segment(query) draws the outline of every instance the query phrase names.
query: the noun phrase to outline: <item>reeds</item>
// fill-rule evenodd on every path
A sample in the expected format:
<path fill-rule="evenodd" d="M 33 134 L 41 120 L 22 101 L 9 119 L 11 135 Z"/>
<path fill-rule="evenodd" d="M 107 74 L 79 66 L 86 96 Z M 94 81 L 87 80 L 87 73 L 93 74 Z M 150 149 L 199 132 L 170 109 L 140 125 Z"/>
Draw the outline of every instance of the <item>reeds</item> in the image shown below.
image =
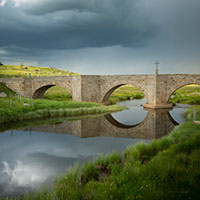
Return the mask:
<path fill-rule="evenodd" d="M 71 102 L 73 101 L 68 102 L 62 101 L 62 102 L 46 100 L 32 100 L 25 98 L 21 98 L 21 100 L 20 101 L 18 97 L 12 97 L 12 109 L 10 106 L 9 102 L 9 98 L 0 98 L 0 123 L 4 123 L 8 122 L 26 120 L 31 120 L 50 117 L 69 117 L 86 115 L 95 114 L 99 114 L 113 112 L 120 111 L 124 109 L 123 107 L 114 105 L 115 106 L 104 106 L 100 104 L 87 102 Z M 24 104 L 26 101 L 27 105 L 25 107 Z"/>

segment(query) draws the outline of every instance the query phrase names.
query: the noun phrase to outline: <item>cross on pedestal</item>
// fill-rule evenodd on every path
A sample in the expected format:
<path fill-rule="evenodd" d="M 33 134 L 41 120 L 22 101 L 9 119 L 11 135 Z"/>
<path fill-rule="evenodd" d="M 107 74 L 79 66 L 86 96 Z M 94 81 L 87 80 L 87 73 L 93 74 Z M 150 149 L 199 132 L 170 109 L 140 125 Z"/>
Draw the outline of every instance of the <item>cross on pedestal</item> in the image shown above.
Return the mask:
<path fill-rule="evenodd" d="M 158 73 L 158 65 L 160 64 L 157 60 L 154 64 L 156 65 L 156 71 L 155 71 L 157 75 Z"/>

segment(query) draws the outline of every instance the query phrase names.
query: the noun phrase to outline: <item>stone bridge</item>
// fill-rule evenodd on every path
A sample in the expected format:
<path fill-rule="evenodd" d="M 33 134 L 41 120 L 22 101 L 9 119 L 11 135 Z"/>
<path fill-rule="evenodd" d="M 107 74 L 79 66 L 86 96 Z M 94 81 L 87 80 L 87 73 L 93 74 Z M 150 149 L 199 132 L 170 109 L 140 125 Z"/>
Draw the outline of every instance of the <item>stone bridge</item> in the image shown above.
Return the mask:
<path fill-rule="evenodd" d="M 73 134 L 77 136 L 82 138 L 102 136 L 111 137 L 131 138 L 144 139 L 156 139 L 168 134 L 171 130 L 172 131 L 177 124 L 173 119 L 170 114 L 168 109 L 148 109 L 147 115 L 143 121 L 137 125 L 129 126 L 124 125 L 115 120 L 110 114 L 96 118 L 92 118 L 72 121 L 66 121 L 59 123 L 51 125 L 45 125 L 31 128 L 31 127 L 22 129 L 25 131 L 36 131 L 53 133 L 64 134 Z"/>
<path fill-rule="evenodd" d="M 0 78 L 0 82 L 1 82 L 14 91 L 19 94 L 26 97 L 39 98 L 43 98 L 45 91 L 49 88 L 53 86 L 58 85 L 62 87 L 67 89 L 72 95 L 73 101 L 85 101 L 103 103 L 107 103 L 109 97 L 114 90 L 123 85 L 128 84 L 133 85 L 139 89 L 143 92 L 148 103 L 144 105 L 144 107 L 155 108 L 168 108 L 172 106 L 168 101 L 173 92 L 179 88 L 186 85 L 191 84 L 200 84 L 200 74 L 153 74 L 151 75 L 87 75 L 73 76 L 41 77 Z"/>

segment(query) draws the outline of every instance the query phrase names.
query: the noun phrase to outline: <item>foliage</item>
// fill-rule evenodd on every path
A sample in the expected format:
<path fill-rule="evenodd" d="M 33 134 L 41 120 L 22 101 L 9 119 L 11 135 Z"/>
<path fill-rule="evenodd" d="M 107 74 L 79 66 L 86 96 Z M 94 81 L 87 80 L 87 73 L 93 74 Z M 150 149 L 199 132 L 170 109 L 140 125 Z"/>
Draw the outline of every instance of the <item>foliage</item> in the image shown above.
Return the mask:
<path fill-rule="evenodd" d="M 200 121 L 200 106 L 198 105 L 194 106 L 192 106 L 189 108 L 184 112 L 184 116 L 187 120 L 192 121 L 193 121 L 193 118 L 194 110 L 196 110 L 196 120 Z"/>
<path fill-rule="evenodd" d="M 114 112 L 119 111 L 124 109 L 124 107 L 118 106 L 117 105 L 113 106 L 104 106 L 100 104 L 96 103 L 88 102 L 82 102 L 62 101 L 58 101 L 39 99 L 32 100 L 34 99 L 32 99 L 16 96 L 11 98 L 0 98 L 0 123 L 2 123 L 14 121 L 28 120 L 53 117 L 71 116 L 75 116 L 92 114 L 96 114 Z"/>
<path fill-rule="evenodd" d="M 66 101 L 72 100 L 72 96 L 71 95 L 67 90 L 63 88 L 58 86 L 54 86 L 47 90 L 44 96 L 45 99 L 54 100 L 61 101 L 68 100 Z"/>
<path fill-rule="evenodd" d="M 171 97 L 169 101 L 173 103 L 178 103 L 195 105 L 200 105 L 200 85 L 187 85 L 189 86 L 185 86 L 175 91 Z"/>
<path fill-rule="evenodd" d="M 0 92 L 4 92 L 7 96 L 11 96 L 15 95 L 15 92 L 14 92 L 3 84 L 1 82 L 0 84 Z"/>
<path fill-rule="evenodd" d="M 111 95 L 109 99 L 110 103 L 113 104 L 114 104 L 119 101 L 124 101 L 132 99 L 140 99 L 144 98 L 144 94 L 140 90 L 133 86 L 129 85 L 125 85 L 123 86 L 122 86 L 116 89 Z"/>

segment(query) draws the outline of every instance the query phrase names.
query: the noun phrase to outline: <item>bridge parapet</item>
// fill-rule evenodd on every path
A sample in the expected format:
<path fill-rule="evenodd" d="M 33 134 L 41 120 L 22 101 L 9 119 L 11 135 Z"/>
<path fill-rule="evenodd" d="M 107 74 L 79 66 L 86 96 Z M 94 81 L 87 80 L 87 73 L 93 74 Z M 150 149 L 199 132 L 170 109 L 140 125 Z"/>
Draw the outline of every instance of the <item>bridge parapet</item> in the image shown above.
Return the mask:
<path fill-rule="evenodd" d="M 72 95 L 73 100 L 78 101 L 85 101 L 103 103 L 107 102 L 109 97 L 113 91 L 117 88 L 122 85 L 129 84 L 133 85 L 139 89 L 144 93 L 147 102 L 143 107 L 156 108 L 171 108 L 173 104 L 169 104 L 168 101 L 172 93 L 177 89 L 183 86 L 190 84 L 200 84 L 200 75 L 194 74 L 154 74 L 152 75 L 92 75 L 70 76 L 63 76 L 35 77 L 13 78 L 0 78 L 0 82 L 4 83 L 8 87 L 17 93 L 23 96 L 28 97 L 42 98 L 45 92 L 48 88 L 53 86 L 58 85 L 68 90 Z"/>

